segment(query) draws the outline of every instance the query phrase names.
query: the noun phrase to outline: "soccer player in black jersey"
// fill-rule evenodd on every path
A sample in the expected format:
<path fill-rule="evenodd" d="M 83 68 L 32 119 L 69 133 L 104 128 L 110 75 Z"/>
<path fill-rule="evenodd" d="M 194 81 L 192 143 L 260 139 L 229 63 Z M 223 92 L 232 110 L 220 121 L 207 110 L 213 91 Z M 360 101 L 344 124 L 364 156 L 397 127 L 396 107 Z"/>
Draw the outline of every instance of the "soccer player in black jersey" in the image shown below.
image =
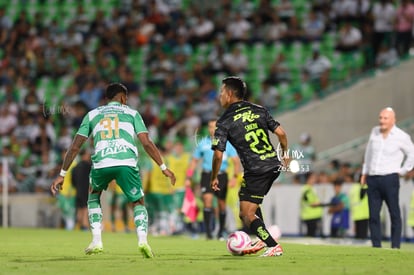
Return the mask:
<path fill-rule="evenodd" d="M 278 122 L 274 120 L 267 110 L 263 107 L 243 100 L 246 92 L 246 83 L 239 78 L 232 76 L 223 79 L 219 97 L 220 103 L 226 110 L 218 120 L 212 144 L 214 152 L 212 164 L 211 186 L 213 190 L 219 190 L 218 183 L 218 174 L 227 140 L 233 145 L 239 156 L 244 169 L 243 181 L 239 192 L 240 210 L 239 216 L 246 227 L 256 234 L 259 240 L 244 250 L 242 254 L 249 254 L 256 253 L 267 246 L 266 250 L 262 256 L 279 256 L 283 254 L 283 248 L 272 238 L 263 221 L 259 216 L 255 214 L 264 197 L 270 189 L 273 183 L 279 175 L 281 170 L 289 164 L 289 158 L 286 153 L 287 149 L 287 137 L 285 132 Z M 281 151 L 276 151 L 271 142 L 268 131 L 272 132 L 278 137 Z"/>

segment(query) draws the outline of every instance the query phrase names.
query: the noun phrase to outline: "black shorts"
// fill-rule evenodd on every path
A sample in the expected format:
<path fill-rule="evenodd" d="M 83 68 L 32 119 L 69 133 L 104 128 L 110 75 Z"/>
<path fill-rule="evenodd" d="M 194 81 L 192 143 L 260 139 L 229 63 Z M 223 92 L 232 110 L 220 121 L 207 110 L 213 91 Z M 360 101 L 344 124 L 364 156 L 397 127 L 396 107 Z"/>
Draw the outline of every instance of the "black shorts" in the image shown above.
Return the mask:
<path fill-rule="evenodd" d="M 211 172 L 207 172 L 203 171 L 201 177 L 201 190 L 202 194 L 211 193 L 212 193 L 219 199 L 225 200 L 226 198 L 228 187 L 228 178 L 227 173 L 220 173 L 218 174 L 219 186 L 220 190 L 218 191 L 213 191 L 210 184 L 211 184 Z"/>
<path fill-rule="evenodd" d="M 272 185 L 279 175 L 280 171 L 274 170 L 263 173 L 257 174 L 259 173 L 245 173 L 243 179 L 239 193 L 239 201 L 247 201 L 252 202 L 257 204 L 261 204 L 265 195 L 268 193 Z"/>

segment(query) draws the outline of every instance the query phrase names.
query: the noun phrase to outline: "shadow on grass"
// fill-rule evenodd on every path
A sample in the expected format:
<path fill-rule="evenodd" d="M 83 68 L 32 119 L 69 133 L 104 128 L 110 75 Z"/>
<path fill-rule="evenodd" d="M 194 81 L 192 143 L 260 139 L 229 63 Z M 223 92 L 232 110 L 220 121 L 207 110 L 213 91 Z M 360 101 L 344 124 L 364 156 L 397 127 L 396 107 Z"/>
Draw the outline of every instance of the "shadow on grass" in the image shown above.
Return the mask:
<path fill-rule="evenodd" d="M 29 263 L 54 262 L 64 262 L 83 261 L 96 260 L 96 258 L 94 257 L 79 257 L 69 256 L 67 257 L 60 257 L 52 258 L 32 259 L 26 259 L 22 258 L 10 260 L 10 262 L 17 263 Z"/>

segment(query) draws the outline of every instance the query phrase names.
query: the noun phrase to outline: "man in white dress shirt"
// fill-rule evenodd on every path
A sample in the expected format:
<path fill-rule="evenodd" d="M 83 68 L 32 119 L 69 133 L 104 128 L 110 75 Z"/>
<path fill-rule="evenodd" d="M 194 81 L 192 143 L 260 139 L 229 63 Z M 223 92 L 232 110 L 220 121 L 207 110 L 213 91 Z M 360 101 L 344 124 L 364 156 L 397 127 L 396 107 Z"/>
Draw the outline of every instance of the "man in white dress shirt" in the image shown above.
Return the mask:
<path fill-rule="evenodd" d="M 362 169 L 361 184 L 368 184 L 368 194 L 369 210 L 370 214 L 369 223 L 371 241 L 373 247 L 381 247 L 381 235 L 380 212 L 383 200 L 387 205 L 391 220 L 391 247 L 396 249 L 400 248 L 402 225 L 399 203 L 399 177 L 404 175 L 414 168 L 414 145 L 409 135 L 395 125 L 395 113 L 392 108 L 388 107 L 379 112 L 379 125 L 372 129 L 365 153 L 364 163 Z"/>

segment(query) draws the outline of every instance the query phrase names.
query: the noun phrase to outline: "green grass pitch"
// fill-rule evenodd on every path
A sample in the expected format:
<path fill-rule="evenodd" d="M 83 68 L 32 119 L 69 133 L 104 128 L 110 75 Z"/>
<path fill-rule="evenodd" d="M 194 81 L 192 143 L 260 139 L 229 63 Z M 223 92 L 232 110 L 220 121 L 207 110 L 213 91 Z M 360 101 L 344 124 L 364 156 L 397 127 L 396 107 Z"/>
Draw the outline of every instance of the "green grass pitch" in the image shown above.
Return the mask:
<path fill-rule="evenodd" d="M 284 255 L 280 257 L 261 258 L 256 255 L 240 256 L 233 256 L 228 253 L 225 246 L 225 242 L 209 241 L 202 239 L 193 240 L 186 236 L 170 237 L 149 237 L 149 241 L 156 255 L 155 259 L 145 259 L 138 253 L 136 235 L 132 234 L 103 232 L 104 253 L 99 255 L 84 255 L 83 250 L 90 242 L 91 238 L 90 232 L 70 231 L 47 229 L 23 229 L 9 228 L 0 230 L 0 274 L 26 274 L 33 275 L 40 274 L 44 275 L 51 274 L 141 274 L 161 275 L 181 274 L 210 274 L 247 274 L 251 275 L 266 274 L 413 274 L 414 266 L 414 244 L 403 243 L 401 250 L 394 250 L 385 248 L 375 249 L 368 246 L 342 245 L 317 245 L 303 244 L 288 238 L 280 240 L 284 250 Z M 389 247 L 389 243 L 385 243 L 383 247 Z"/>

